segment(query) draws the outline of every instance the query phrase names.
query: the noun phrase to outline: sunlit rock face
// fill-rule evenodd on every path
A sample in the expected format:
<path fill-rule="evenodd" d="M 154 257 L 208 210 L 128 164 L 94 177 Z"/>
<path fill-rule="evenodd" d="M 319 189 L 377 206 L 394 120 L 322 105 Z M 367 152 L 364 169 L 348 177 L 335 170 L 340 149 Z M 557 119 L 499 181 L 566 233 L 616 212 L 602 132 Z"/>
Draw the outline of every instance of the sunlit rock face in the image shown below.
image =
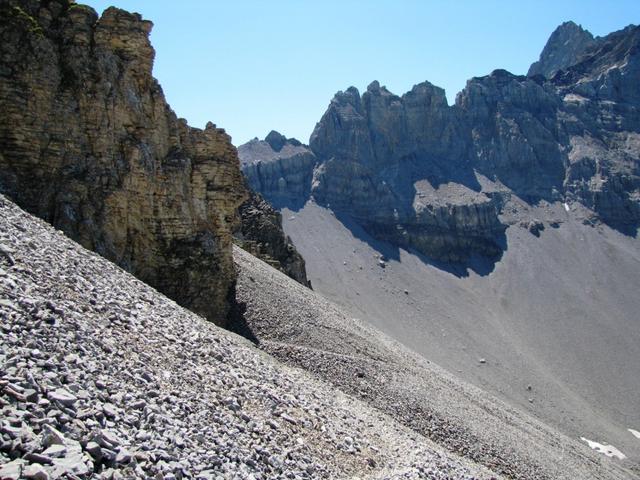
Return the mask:
<path fill-rule="evenodd" d="M 223 130 L 210 123 L 204 130 L 189 127 L 184 120 L 178 119 L 165 100 L 162 90 L 152 75 L 154 52 L 148 38 L 153 24 L 137 15 L 109 7 L 100 18 L 92 8 L 66 1 L 9 1 L 0 5 L 0 191 L 10 196 L 21 206 L 43 218 L 74 239 L 111 260 L 180 303 L 214 321 L 224 323 L 227 311 L 227 295 L 235 280 L 231 250 L 232 230 L 238 224 L 237 208 L 246 196 L 236 150 Z"/>
<path fill-rule="evenodd" d="M 563 70 L 577 63 L 582 55 L 590 48 L 596 45 L 600 39 L 595 39 L 592 34 L 570 20 L 562 24 L 553 32 L 541 54 L 539 60 L 531 65 L 528 72 L 528 76 L 542 75 L 548 78 L 552 78 L 559 70 Z"/>

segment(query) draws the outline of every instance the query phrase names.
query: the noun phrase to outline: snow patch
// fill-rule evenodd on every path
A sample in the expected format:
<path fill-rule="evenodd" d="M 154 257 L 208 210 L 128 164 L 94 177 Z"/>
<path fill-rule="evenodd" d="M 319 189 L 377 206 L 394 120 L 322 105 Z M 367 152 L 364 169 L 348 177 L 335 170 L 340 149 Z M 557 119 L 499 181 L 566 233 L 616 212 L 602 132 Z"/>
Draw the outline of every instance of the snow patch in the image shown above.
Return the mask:
<path fill-rule="evenodd" d="M 615 457 L 621 460 L 625 459 L 627 457 L 623 453 L 614 446 L 605 444 L 601 444 L 597 442 L 589 440 L 583 437 L 580 437 L 582 441 L 586 442 L 589 446 L 591 448 L 611 458 Z"/>
<path fill-rule="evenodd" d="M 564 209 L 568 212 L 570 212 L 570 208 L 568 204 L 565 202 L 564 204 L 563 202 Z"/>
<path fill-rule="evenodd" d="M 637 438 L 640 439 L 640 431 L 639 431 L 632 429 L 629 428 L 628 431 Z"/>

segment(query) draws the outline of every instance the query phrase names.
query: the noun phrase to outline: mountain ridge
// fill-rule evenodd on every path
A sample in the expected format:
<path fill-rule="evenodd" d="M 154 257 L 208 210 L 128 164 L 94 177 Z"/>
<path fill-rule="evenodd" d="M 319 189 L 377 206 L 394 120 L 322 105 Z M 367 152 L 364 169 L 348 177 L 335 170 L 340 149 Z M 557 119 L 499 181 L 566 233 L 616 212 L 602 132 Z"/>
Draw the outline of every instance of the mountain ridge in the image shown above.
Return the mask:
<path fill-rule="evenodd" d="M 504 247 L 505 211 L 514 207 L 509 201 L 513 195 L 532 205 L 541 201 L 583 204 L 593 212 L 591 222 L 600 221 L 635 236 L 640 222 L 640 170 L 637 159 L 640 124 L 637 81 L 640 59 L 637 46 L 640 28 L 634 25 L 601 38 L 552 77 L 515 75 L 499 69 L 486 76 L 471 78 L 450 107 L 442 89 L 424 81 L 400 97 L 393 94 L 374 80 L 362 95 L 354 86 L 337 93 L 311 135 L 309 149 L 313 155 L 296 169 L 296 159 L 292 156 L 268 164 L 288 167 L 263 171 L 261 180 L 251 185 L 281 207 L 284 194 L 277 195 L 263 185 L 279 183 L 286 192 L 287 177 L 295 178 L 296 188 L 287 191 L 296 198 L 284 198 L 300 207 L 310 198 L 356 219 L 375 236 L 406 247 L 414 248 L 435 259 L 464 263 L 475 254 L 498 260 Z M 477 193 L 469 205 L 448 204 L 444 210 L 438 204 L 425 202 L 429 191 L 453 183 Z M 244 159 L 244 146 L 239 148 L 244 173 L 251 178 L 256 175 Z M 551 50 L 558 37 L 553 34 L 547 45 Z M 421 192 L 420 183 L 428 189 Z"/>

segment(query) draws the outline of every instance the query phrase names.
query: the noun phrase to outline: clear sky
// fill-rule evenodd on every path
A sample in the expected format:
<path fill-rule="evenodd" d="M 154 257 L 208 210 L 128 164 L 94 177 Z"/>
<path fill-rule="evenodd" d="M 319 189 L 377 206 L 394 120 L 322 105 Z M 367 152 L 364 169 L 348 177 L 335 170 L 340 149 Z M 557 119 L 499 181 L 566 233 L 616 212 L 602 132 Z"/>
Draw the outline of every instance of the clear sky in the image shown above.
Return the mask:
<path fill-rule="evenodd" d="M 562 22 L 572 20 L 599 36 L 640 21 L 640 0 L 483 0 L 230 0 L 226 1 L 210 0 L 78 0 L 94 7 L 99 13 L 111 5 L 140 13 L 155 24 L 151 37 L 156 53 L 154 71 L 172 108 L 193 126 L 203 127 L 209 119 L 232 135 L 234 144 L 239 145 L 256 136 L 262 138 L 272 129 L 306 142 L 335 92 L 354 85 L 362 92 L 373 79 L 400 95 L 417 83 L 427 80 L 445 89 L 450 104 L 470 77 L 485 75 L 498 67 L 523 75 L 539 54 L 552 31 Z"/>

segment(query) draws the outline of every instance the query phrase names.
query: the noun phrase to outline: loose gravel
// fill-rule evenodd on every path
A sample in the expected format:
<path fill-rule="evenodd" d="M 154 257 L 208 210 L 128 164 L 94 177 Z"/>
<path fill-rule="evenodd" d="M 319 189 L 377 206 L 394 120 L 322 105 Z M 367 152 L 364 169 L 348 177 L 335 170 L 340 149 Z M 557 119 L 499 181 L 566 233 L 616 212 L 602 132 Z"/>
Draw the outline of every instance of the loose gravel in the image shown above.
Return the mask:
<path fill-rule="evenodd" d="M 114 265 L 74 243 L 42 221 L 30 216 L 0 195 L 0 478 L 5 479 L 143 479 L 249 479 L 384 478 L 473 479 L 502 478 L 490 471 L 450 453 L 386 415 L 295 368 L 285 366 L 236 335 L 223 330 L 184 309 Z"/>
<path fill-rule="evenodd" d="M 345 392 L 388 414 L 399 422 L 454 452 L 509 478 L 526 480 L 575 479 L 627 480 L 638 477 L 621 463 L 598 455 L 576 439 L 572 439 L 527 414 L 464 382 L 360 320 L 353 318 L 342 309 L 316 293 L 296 283 L 246 252 L 236 248 L 233 254 L 239 273 L 234 325 L 237 331 L 252 339 L 264 350 L 290 365 L 301 367 Z"/>

